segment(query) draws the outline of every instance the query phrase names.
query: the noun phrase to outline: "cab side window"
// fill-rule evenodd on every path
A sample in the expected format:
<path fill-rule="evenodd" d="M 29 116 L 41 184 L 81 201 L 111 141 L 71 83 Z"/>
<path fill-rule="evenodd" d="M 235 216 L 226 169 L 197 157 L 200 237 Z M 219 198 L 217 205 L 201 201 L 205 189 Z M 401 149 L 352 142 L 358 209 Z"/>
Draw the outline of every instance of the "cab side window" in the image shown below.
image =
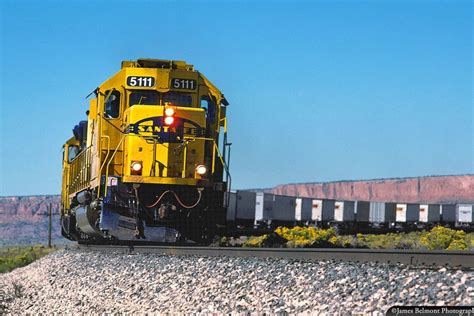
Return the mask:
<path fill-rule="evenodd" d="M 204 97 L 202 97 L 201 100 L 200 106 L 205 110 L 206 114 L 206 116 L 207 116 L 209 104 L 208 106 L 208 100 Z"/>
<path fill-rule="evenodd" d="M 79 153 L 79 147 L 75 145 L 70 145 L 68 149 L 68 161 L 70 164 Z"/>
<path fill-rule="evenodd" d="M 215 122 L 216 108 L 216 104 L 213 99 L 206 95 L 202 96 L 200 102 L 201 108 L 204 108 L 206 112 L 206 118 L 209 123 L 213 123 Z"/>
<path fill-rule="evenodd" d="M 116 90 L 112 90 L 111 92 L 110 90 L 105 92 L 106 100 L 105 98 L 104 107 L 104 114 L 105 118 L 117 118 L 119 117 L 120 105 L 120 92 Z"/>

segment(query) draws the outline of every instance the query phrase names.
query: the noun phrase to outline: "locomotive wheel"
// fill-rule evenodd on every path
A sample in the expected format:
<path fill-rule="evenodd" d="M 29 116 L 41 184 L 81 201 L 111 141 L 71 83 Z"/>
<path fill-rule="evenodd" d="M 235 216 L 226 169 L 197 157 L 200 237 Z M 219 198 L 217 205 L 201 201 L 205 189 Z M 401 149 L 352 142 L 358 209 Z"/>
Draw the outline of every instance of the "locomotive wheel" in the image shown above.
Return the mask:
<path fill-rule="evenodd" d="M 76 222 L 75 217 L 71 216 L 62 216 L 61 219 L 61 234 L 66 238 L 73 241 L 78 241 L 79 239 L 78 233 L 75 228 Z"/>

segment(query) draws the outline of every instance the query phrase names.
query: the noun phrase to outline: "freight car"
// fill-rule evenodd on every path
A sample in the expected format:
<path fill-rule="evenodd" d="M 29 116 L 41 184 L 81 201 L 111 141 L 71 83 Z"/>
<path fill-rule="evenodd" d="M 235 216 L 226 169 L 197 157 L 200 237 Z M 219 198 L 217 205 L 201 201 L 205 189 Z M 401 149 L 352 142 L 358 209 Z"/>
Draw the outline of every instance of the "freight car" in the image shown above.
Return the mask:
<path fill-rule="evenodd" d="M 474 226 L 474 204 L 424 204 L 366 201 L 350 201 L 276 195 L 262 192 L 242 191 L 230 192 L 230 201 L 227 218 L 230 227 L 240 227 L 243 231 L 251 228 L 270 231 L 278 226 L 292 226 L 297 225 L 323 227 L 334 227 L 341 231 L 350 233 L 363 232 L 410 231 L 408 230 L 428 229 L 436 225 L 440 225 L 465 229 L 471 231 Z"/>
<path fill-rule="evenodd" d="M 184 239 L 205 240 L 224 225 L 228 201 L 225 194 L 230 188 L 230 177 L 228 165 L 230 150 L 227 140 L 227 127 L 226 110 L 229 103 L 219 89 L 191 65 L 183 61 L 148 59 L 139 59 L 135 61 L 123 61 L 119 71 L 93 91 L 86 120 L 79 122 L 73 129 L 74 136 L 63 145 L 61 212 L 62 234 L 69 239 L 81 241 L 126 240 L 142 240 L 160 242 L 173 242 Z"/>

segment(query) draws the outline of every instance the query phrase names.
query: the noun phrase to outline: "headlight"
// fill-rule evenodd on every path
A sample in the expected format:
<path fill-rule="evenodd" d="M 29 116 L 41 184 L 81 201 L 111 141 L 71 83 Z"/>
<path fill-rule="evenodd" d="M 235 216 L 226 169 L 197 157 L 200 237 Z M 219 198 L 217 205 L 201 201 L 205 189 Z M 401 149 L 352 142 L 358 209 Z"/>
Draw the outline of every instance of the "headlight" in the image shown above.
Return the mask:
<path fill-rule="evenodd" d="M 207 170 L 207 167 L 204 165 L 198 165 L 196 168 L 196 173 L 200 175 L 202 175 L 206 174 Z"/>
<path fill-rule="evenodd" d="M 134 175 L 141 175 L 142 171 L 142 162 L 140 161 L 133 161 L 131 165 L 131 174 Z"/>
<path fill-rule="evenodd" d="M 166 108 L 165 111 L 165 116 L 173 116 L 175 114 L 175 110 L 172 108 Z"/>
<path fill-rule="evenodd" d="M 166 107 L 165 106 L 163 115 L 164 119 L 164 124 L 169 126 L 173 124 L 175 119 L 174 118 L 175 113 L 175 109 L 170 107 Z"/>
<path fill-rule="evenodd" d="M 169 116 L 165 117 L 164 121 L 166 125 L 172 125 L 174 121 L 174 117 L 172 116 Z"/>

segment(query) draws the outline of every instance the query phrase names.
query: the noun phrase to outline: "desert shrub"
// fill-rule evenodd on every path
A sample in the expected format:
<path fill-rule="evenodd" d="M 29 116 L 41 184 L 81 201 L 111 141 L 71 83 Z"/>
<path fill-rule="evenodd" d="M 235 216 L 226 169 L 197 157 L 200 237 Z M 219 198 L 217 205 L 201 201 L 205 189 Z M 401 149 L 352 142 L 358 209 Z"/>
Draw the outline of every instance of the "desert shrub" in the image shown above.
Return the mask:
<path fill-rule="evenodd" d="M 429 232 L 424 234 L 421 238 L 421 244 L 427 248 L 431 250 L 463 250 L 468 249 L 468 245 L 466 235 L 464 231 L 452 229 L 440 226 L 436 226 Z"/>
<path fill-rule="evenodd" d="M 394 248 L 395 249 L 416 249 L 416 245 L 417 243 L 413 241 L 408 240 L 404 240 L 402 239 L 395 243 Z"/>
<path fill-rule="evenodd" d="M 225 236 L 221 237 L 213 244 L 215 244 L 220 247 L 225 247 L 230 246 L 230 238 Z"/>
<path fill-rule="evenodd" d="M 386 249 L 419 249 L 423 247 L 420 242 L 420 238 L 423 233 L 421 232 L 411 232 L 409 233 L 398 233 L 376 234 L 362 234 L 358 233 L 351 241 L 352 247 L 357 248 Z"/>
<path fill-rule="evenodd" d="M 375 249 L 395 249 L 396 245 L 400 242 L 401 238 L 399 234 L 388 233 L 390 234 L 379 235 L 371 234 L 363 235 L 357 234 L 357 238 L 360 244 L 365 244 L 368 248 Z"/>
<path fill-rule="evenodd" d="M 333 244 L 334 246 L 342 248 L 353 248 L 357 247 L 356 238 L 353 236 L 341 236 L 337 235 L 339 236 L 332 236 L 329 240 L 329 242 Z"/>
<path fill-rule="evenodd" d="M 468 248 L 468 246 L 465 240 L 453 240 L 448 247 L 447 250 L 467 250 Z"/>
<path fill-rule="evenodd" d="M 470 233 L 466 235 L 466 241 L 469 248 L 469 249 L 474 250 L 474 233 Z"/>
<path fill-rule="evenodd" d="M 331 237 L 337 236 L 333 228 L 327 229 L 320 229 L 313 227 L 304 227 L 296 226 L 292 228 L 283 227 L 279 227 L 275 230 L 275 234 L 283 238 L 287 241 L 286 244 L 287 247 L 330 247 L 335 246 L 329 241 Z"/>
<path fill-rule="evenodd" d="M 36 246 L 20 247 L 4 248 L 0 249 L 0 273 L 8 272 L 18 267 L 22 267 L 27 265 L 31 263 L 52 251 L 52 249 L 46 248 L 41 245 Z"/>
<path fill-rule="evenodd" d="M 258 236 L 252 236 L 247 239 L 242 245 L 242 247 L 263 247 L 264 245 L 265 240 L 268 238 L 268 234 L 264 234 L 266 235 Z"/>
<path fill-rule="evenodd" d="M 412 232 L 408 233 L 401 233 L 399 238 L 394 244 L 394 248 L 397 249 L 417 249 L 424 248 L 422 244 L 420 243 L 420 239 L 423 234 L 425 234 L 425 232 Z"/>
<path fill-rule="evenodd" d="M 389 249 L 420 249 L 461 250 L 474 249 L 474 233 L 467 234 L 463 231 L 451 229 L 439 226 L 434 228 L 428 232 L 393 233 L 381 234 L 372 234 L 340 235 L 336 234 L 335 229 L 320 229 L 313 227 L 296 227 L 291 228 L 285 227 L 278 227 L 273 233 L 257 237 L 251 237 L 242 245 L 245 247 L 288 247 L 292 248 L 303 247 L 329 247 L 352 248 Z"/>

